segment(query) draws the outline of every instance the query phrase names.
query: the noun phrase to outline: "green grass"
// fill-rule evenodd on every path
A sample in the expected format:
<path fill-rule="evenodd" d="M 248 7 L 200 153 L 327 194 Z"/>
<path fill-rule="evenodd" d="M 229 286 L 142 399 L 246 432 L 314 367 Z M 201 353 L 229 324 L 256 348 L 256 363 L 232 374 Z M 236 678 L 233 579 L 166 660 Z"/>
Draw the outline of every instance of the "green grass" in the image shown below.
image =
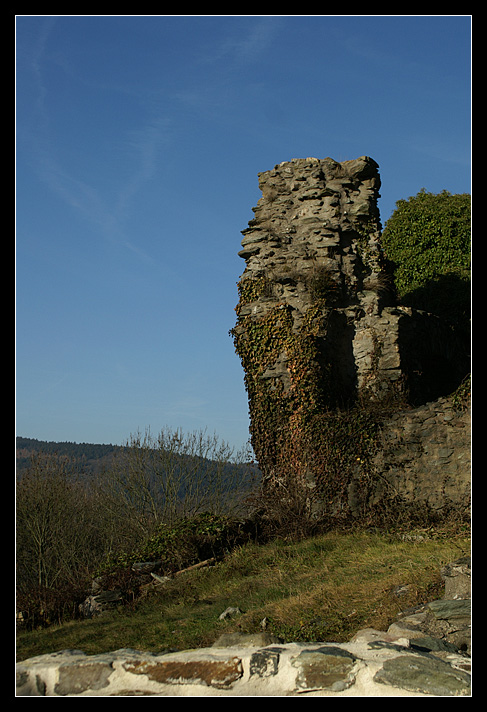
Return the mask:
<path fill-rule="evenodd" d="M 287 641 L 315 641 L 344 642 L 363 626 L 385 630 L 401 610 L 443 596 L 443 585 L 439 570 L 443 565 L 471 551 L 469 534 L 430 530 L 403 541 L 399 535 L 371 532 L 329 533 L 292 544 L 278 541 L 263 545 L 248 544 L 237 549 L 215 566 L 181 574 L 163 587 L 131 604 L 90 620 L 74 621 L 37 630 L 19 632 L 17 636 L 17 659 L 68 649 L 80 649 L 89 655 L 124 648 L 155 652 L 171 649 L 181 650 L 211 645 L 223 632 L 259 632 L 261 620 L 267 618 L 267 630 Z M 219 621 L 219 615 L 229 606 L 238 606 L 243 614 L 229 621 Z M 395 586 L 410 584 L 407 595 L 399 598 L 394 592 Z"/>

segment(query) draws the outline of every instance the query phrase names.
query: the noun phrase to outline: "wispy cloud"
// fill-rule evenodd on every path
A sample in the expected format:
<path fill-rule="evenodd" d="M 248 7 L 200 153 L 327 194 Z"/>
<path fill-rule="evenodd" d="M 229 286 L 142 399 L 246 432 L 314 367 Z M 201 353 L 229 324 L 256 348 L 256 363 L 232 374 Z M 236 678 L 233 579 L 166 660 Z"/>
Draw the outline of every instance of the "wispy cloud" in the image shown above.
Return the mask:
<path fill-rule="evenodd" d="M 202 61 L 210 63 L 219 63 L 223 60 L 230 63 L 230 69 L 234 69 L 236 65 L 247 65 L 257 62 L 261 56 L 272 44 L 279 26 L 279 17 L 268 16 L 251 18 L 254 22 L 249 25 L 249 18 L 235 18 L 241 21 L 235 26 L 239 29 L 233 29 L 231 25 L 227 35 L 223 37 L 219 43 L 212 43 L 211 47 L 207 48 Z"/>
<path fill-rule="evenodd" d="M 163 149 L 170 144 L 171 120 L 164 116 L 156 116 L 146 124 L 129 132 L 123 140 L 122 151 L 136 167 L 131 176 L 121 188 L 118 195 L 117 212 L 123 215 L 130 206 L 132 199 L 142 190 L 144 186 L 156 176 L 159 158 Z"/>
<path fill-rule="evenodd" d="M 48 18 L 45 23 L 41 23 L 39 34 L 31 47 L 30 56 L 22 58 L 29 69 L 34 88 L 30 122 L 24 122 L 17 132 L 18 145 L 26 148 L 25 154 L 29 157 L 30 165 L 44 184 L 78 215 L 99 229 L 103 236 L 116 246 L 129 250 L 145 261 L 153 261 L 150 256 L 127 238 L 124 228 L 125 221 L 129 218 L 137 196 L 156 175 L 161 152 L 169 141 L 171 121 L 165 117 L 156 115 L 146 122 L 120 136 L 116 146 L 117 158 L 125 162 L 125 179 L 120 178 L 115 198 L 109 201 L 96 185 L 97 174 L 92 184 L 77 177 L 76 170 L 66 164 L 58 154 L 50 119 L 49 95 L 45 75 L 46 54 L 49 48 L 49 39 L 56 18 Z"/>
<path fill-rule="evenodd" d="M 250 97 L 256 91 L 261 92 L 263 84 L 253 76 L 250 70 L 255 68 L 272 46 L 280 27 L 280 17 L 244 17 L 230 18 L 222 24 L 222 35 L 216 40 L 212 35 L 211 42 L 202 43 L 197 60 L 206 73 L 202 82 L 199 74 L 193 82 L 189 81 L 175 92 L 174 97 L 184 107 L 202 116 L 219 123 L 229 120 L 229 115 L 234 121 L 234 111 L 237 103 L 243 101 L 246 91 Z M 245 73 L 249 69 L 248 80 Z"/>
<path fill-rule="evenodd" d="M 98 189 L 76 177 L 73 172 L 67 170 L 55 156 L 55 152 L 46 138 L 42 140 L 37 137 L 32 154 L 35 158 L 34 168 L 40 178 L 48 187 L 55 194 L 79 216 L 98 229 L 101 234 L 115 247 L 127 249 L 146 262 L 153 262 L 152 258 L 143 250 L 127 237 L 124 228 L 125 219 L 129 216 L 133 201 L 144 185 L 154 174 L 153 170 L 149 171 L 146 164 L 146 160 L 142 159 L 142 167 L 131 176 L 120 188 L 116 202 L 112 205 L 106 202 Z"/>
<path fill-rule="evenodd" d="M 237 63 L 242 64 L 254 63 L 258 61 L 263 52 L 267 50 L 274 38 L 277 29 L 276 18 L 259 18 L 246 35 L 230 43 L 230 50 L 234 57 Z"/>

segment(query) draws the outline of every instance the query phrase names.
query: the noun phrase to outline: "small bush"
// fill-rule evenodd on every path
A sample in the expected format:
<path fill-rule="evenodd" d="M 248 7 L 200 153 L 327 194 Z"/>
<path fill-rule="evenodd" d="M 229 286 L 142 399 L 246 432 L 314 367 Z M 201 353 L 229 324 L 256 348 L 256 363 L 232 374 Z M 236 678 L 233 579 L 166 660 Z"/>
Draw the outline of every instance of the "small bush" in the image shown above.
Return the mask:
<path fill-rule="evenodd" d="M 341 286 L 336 280 L 333 273 L 327 267 L 321 266 L 315 266 L 306 280 L 306 284 L 313 302 L 323 302 L 328 306 L 335 305 L 339 300 L 341 296 Z"/>
<path fill-rule="evenodd" d="M 172 525 L 163 523 L 158 526 L 155 531 L 143 544 L 133 551 L 122 553 L 108 560 L 100 573 L 128 567 L 136 562 L 147 561 L 157 561 L 162 572 L 169 574 L 211 557 L 218 558 L 238 544 L 249 540 L 250 533 L 243 522 L 209 513 L 204 513 L 194 517 L 182 520 Z"/>

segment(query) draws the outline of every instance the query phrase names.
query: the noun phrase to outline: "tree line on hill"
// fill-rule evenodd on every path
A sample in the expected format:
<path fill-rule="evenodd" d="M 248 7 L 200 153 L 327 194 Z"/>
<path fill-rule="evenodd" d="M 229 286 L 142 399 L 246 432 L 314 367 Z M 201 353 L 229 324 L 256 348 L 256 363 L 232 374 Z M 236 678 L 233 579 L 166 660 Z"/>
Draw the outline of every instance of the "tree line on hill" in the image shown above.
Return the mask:
<path fill-rule="evenodd" d="M 78 443 L 66 441 L 64 442 L 44 441 L 36 439 L 17 436 L 16 441 L 16 452 L 17 472 L 21 473 L 29 466 L 32 456 L 39 453 L 54 454 L 67 457 L 77 462 L 89 472 L 100 472 L 109 462 L 120 446 L 105 444 Z"/>

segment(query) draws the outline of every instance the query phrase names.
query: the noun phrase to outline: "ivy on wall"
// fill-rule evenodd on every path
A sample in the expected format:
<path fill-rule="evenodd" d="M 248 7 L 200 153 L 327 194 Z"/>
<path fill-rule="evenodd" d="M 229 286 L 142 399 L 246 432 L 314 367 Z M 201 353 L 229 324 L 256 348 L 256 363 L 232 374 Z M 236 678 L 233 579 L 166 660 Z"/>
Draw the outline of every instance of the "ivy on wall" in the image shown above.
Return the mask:
<path fill-rule="evenodd" d="M 318 506 L 321 518 L 325 512 L 338 516 L 347 509 L 348 486 L 353 473 L 365 498 L 371 475 L 370 462 L 375 448 L 378 430 L 378 411 L 365 408 L 363 402 L 355 407 L 340 410 L 327 408 L 326 398 L 333 385 L 329 366 L 320 362 L 318 341 L 326 337 L 327 321 L 333 307 L 326 300 L 333 302 L 334 295 L 316 289 L 315 297 L 306 310 L 299 329 L 294 326 L 291 306 L 278 302 L 264 314 L 255 316 L 247 307 L 268 292 L 269 286 L 265 277 L 243 279 L 238 286 L 240 299 L 237 309 L 237 326 L 232 330 L 236 351 L 242 362 L 249 401 L 252 445 L 266 484 L 267 504 L 274 502 L 280 515 L 287 502 L 287 525 L 292 521 L 311 524 L 315 520 Z M 284 353 L 289 385 L 285 388 L 283 379 L 263 376 Z"/>
<path fill-rule="evenodd" d="M 262 316 L 242 315 L 242 307 L 257 300 L 269 286 L 265 278 L 244 279 L 239 285 L 240 302 L 236 309 L 238 318 L 236 327 L 232 331 L 235 347 L 243 366 L 251 416 L 251 440 L 260 466 L 264 473 L 274 472 L 285 439 L 297 437 L 303 422 L 319 409 L 321 396 L 320 381 L 320 371 L 317 361 L 316 340 L 323 327 L 323 302 L 318 302 L 306 312 L 303 324 L 297 333 L 293 328 L 293 319 L 290 306 L 284 303 L 278 303 Z M 282 381 L 278 378 L 264 378 L 263 374 L 284 354 L 290 381 L 290 388 L 285 393 Z"/>

